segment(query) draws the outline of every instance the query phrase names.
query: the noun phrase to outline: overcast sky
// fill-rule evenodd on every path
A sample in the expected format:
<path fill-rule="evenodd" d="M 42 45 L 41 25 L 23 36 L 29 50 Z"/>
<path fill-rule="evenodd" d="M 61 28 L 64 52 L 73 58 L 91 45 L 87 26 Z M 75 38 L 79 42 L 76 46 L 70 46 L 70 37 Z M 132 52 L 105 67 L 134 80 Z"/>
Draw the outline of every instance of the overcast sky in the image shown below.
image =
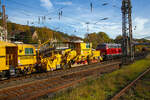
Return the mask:
<path fill-rule="evenodd" d="M 107 33 L 111 38 L 115 38 L 117 35 L 121 35 L 122 33 L 121 27 L 122 23 L 122 17 L 120 7 L 121 9 L 121 1 L 123 0 L 5 0 L 5 4 L 4 2 L 2 3 L 6 5 L 6 12 L 8 15 L 9 20 L 13 22 L 26 25 L 28 20 L 30 24 L 31 25 L 43 27 L 44 26 L 64 32 L 71 35 L 76 35 L 82 37 L 84 37 L 85 33 L 87 33 L 87 27 L 86 23 L 89 22 L 89 32 L 97 32 L 102 31 Z M 150 0 L 130 0 L 132 1 L 133 11 L 132 15 L 133 25 L 133 31 L 134 37 L 139 38 L 150 36 L 150 12 L 149 14 L 150 6 Z M 62 10 L 62 16 L 59 21 L 58 13 Z M 42 23 L 42 16 L 46 16 L 46 20 Z M 90 4 L 92 2 L 93 10 L 91 13 Z M 104 19 L 102 18 L 109 18 L 106 20 L 101 20 L 99 19 Z M 39 21 L 39 16 L 40 18 L 40 24 Z"/>

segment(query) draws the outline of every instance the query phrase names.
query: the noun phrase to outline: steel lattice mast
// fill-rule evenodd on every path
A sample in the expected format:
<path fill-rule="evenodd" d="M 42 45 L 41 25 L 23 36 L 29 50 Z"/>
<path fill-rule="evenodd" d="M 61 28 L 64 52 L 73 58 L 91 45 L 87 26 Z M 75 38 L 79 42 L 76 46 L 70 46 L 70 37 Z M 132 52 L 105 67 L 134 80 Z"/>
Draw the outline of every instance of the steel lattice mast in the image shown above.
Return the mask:
<path fill-rule="evenodd" d="M 132 20 L 131 16 L 132 10 L 131 1 L 129 0 L 122 0 L 122 9 L 121 7 L 122 13 L 122 34 L 123 38 L 122 47 L 122 52 L 123 56 L 122 57 L 122 61 L 123 63 L 127 63 L 127 62 L 129 59 L 130 56 L 130 61 L 133 61 L 134 59 L 134 53 L 133 46 L 132 31 Z"/>

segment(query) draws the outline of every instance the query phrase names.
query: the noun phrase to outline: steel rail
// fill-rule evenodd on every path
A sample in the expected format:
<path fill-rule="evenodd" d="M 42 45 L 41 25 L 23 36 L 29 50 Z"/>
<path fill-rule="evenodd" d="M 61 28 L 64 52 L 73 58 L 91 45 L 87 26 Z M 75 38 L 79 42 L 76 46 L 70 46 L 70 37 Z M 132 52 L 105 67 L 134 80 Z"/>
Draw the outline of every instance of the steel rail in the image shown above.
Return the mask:
<path fill-rule="evenodd" d="M 115 70 L 119 68 L 120 62 L 112 62 L 114 63 L 109 63 L 100 67 L 100 66 L 95 67 L 86 69 L 80 71 L 69 73 L 65 75 L 60 76 L 52 78 L 43 79 L 28 83 L 26 83 L 19 85 L 6 88 L 0 90 L 0 100 L 10 99 L 9 100 L 15 99 L 28 100 L 30 100 L 35 99 L 41 96 L 45 95 L 49 93 L 56 92 L 61 89 L 71 86 L 86 79 L 91 76 L 108 72 Z"/>
<path fill-rule="evenodd" d="M 112 100 L 117 100 L 129 89 L 140 79 L 150 71 L 150 66 L 147 70 L 146 68 L 146 71 L 145 71 L 141 74 L 134 80 L 124 88 L 111 99 Z"/>
<path fill-rule="evenodd" d="M 119 61 L 118 58 L 117 60 L 107 61 L 98 63 L 94 63 L 90 65 L 83 65 L 78 67 L 74 67 L 66 70 L 59 70 L 51 72 L 39 73 L 32 74 L 30 75 L 24 76 L 13 78 L 11 78 L 7 80 L 0 81 L 0 89 L 5 88 L 9 86 L 20 84 L 25 82 L 25 83 L 41 79 L 44 79 L 50 77 L 52 78 L 55 77 L 69 73 L 80 71 L 91 67 L 92 66 L 102 66 L 108 63 L 111 63 L 115 61 Z M 14 84 L 15 82 L 17 84 Z M 11 84 L 12 82 L 13 84 Z"/>

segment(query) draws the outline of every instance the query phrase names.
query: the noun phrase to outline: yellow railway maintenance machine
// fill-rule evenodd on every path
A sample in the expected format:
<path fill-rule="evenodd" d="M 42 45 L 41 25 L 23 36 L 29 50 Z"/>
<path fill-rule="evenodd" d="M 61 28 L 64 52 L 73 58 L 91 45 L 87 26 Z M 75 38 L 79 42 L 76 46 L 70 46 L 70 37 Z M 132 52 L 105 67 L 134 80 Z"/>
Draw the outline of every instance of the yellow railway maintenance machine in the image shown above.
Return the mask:
<path fill-rule="evenodd" d="M 52 42 L 54 41 L 49 40 L 44 43 L 40 45 L 39 44 L 38 51 L 38 58 L 37 56 L 38 60 L 38 65 L 37 69 L 38 68 L 37 70 L 42 72 L 45 71 L 52 71 L 60 68 L 61 60 L 62 56 L 59 52 L 59 51 L 56 50 L 55 45 L 57 43 Z"/>
<path fill-rule="evenodd" d="M 13 43 L 5 42 L 0 41 L 0 65 L 1 63 L 0 68 L 0 77 L 3 78 L 1 77 L 15 76 L 21 74 L 29 74 L 35 71 L 35 68 L 34 68 L 37 61 L 36 60 L 36 52 L 34 46 L 25 44 L 17 44 Z"/>
<path fill-rule="evenodd" d="M 92 45 L 91 43 L 73 42 L 53 42 L 50 40 L 48 40 L 48 41 L 40 45 L 38 49 L 39 60 L 38 61 L 40 65 L 41 63 L 41 69 L 45 71 L 49 71 L 54 70 L 61 68 L 64 69 L 72 67 L 79 66 L 81 64 L 87 64 L 91 63 L 98 62 L 103 59 L 100 56 L 100 51 L 98 51 L 92 50 Z"/>
<path fill-rule="evenodd" d="M 70 47 L 71 49 L 76 51 L 77 52 L 77 56 L 75 57 L 73 65 L 74 64 L 76 65 L 81 64 L 88 64 L 98 62 L 100 62 L 102 59 L 100 55 L 100 51 L 96 51 L 92 49 L 92 43 L 77 42 L 70 42 Z"/>

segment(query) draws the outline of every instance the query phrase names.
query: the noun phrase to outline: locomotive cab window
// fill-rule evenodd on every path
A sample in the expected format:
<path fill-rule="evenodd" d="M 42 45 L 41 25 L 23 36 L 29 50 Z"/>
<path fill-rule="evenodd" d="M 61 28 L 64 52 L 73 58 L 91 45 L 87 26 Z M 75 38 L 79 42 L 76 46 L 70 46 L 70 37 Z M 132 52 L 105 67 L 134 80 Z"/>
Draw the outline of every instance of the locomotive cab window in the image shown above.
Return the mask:
<path fill-rule="evenodd" d="M 25 54 L 29 55 L 27 54 L 33 54 L 33 48 L 25 48 Z"/>
<path fill-rule="evenodd" d="M 90 48 L 90 43 L 86 43 L 86 48 Z"/>

